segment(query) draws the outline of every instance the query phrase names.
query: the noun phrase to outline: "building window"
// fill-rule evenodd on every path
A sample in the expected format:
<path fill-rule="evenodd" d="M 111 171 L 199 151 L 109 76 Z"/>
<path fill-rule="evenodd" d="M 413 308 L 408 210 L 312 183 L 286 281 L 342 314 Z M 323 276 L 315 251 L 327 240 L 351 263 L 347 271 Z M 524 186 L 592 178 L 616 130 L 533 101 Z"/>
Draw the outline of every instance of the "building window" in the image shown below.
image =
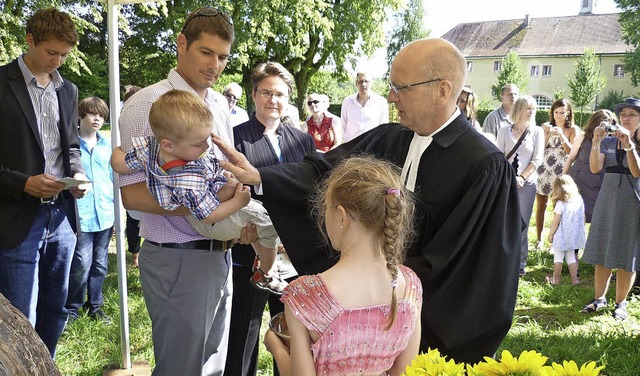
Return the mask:
<path fill-rule="evenodd" d="M 473 61 L 467 61 L 466 64 L 466 68 L 467 72 L 472 72 L 473 70 Z"/>
<path fill-rule="evenodd" d="M 494 72 L 500 72 L 502 69 L 502 61 L 494 61 Z"/>
<path fill-rule="evenodd" d="M 624 77 L 624 65 L 622 64 L 615 64 L 614 66 L 614 70 L 613 77 Z"/>
<path fill-rule="evenodd" d="M 545 77 L 550 77 L 552 72 L 552 66 L 550 65 L 543 65 L 542 72 L 542 76 Z"/>
<path fill-rule="evenodd" d="M 532 65 L 530 71 L 530 75 L 533 77 L 538 77 L 539 75 L 539 66 L 537 65 Z"/>
<path fill-rule="evenodd" d="M 550 109 L 552 104 L 552 103 L 551 99 L 543 95 L 533 95 L 533 97 L 536 101 L 538 110 L 539 109 Z"/>

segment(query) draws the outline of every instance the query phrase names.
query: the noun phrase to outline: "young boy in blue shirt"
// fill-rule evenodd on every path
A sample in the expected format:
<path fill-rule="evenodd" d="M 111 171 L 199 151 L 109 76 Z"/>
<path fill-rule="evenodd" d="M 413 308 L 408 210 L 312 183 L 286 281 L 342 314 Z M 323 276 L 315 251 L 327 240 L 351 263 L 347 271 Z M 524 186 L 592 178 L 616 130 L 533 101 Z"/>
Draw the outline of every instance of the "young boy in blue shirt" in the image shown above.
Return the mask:
<path fill-rule="evenodd" d="M 71 267 L 68 296 L 66 304 L 70 320 L 78 319 L 78 309 L 83 306 L 91 318 L 110 321 L 101 308 L 103 304 L 102 288 L 107 273 L 108 249 L 114 222 L 114 203 L 112 178 L 113 174 L 110 164 L 112 150 L 110 141 L 98 132 L 108 117 L 109 111 L 107 104 L 101 99 L 96 97 L 88 97 L 79 102 L 78 109 L 81 158 L 87 178 L 93 182 L 85 197 L 77 200 L 80 229 Z"/>

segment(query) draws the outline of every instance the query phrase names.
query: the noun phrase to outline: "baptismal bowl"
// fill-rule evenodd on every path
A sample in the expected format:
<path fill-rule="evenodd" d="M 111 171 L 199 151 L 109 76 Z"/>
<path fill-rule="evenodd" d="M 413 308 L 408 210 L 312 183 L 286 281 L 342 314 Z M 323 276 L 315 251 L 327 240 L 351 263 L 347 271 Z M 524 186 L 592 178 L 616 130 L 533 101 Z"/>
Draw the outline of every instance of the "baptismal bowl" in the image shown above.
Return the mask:
<path fill-rule="evenodd" d="M 280 312 L 273 317 L 270 322 L 269 326 L 272 331 L 279 337 L 284 344 L 288 347 L 290 346 L 290 336 L 285 317 L 284 312 Z"/>

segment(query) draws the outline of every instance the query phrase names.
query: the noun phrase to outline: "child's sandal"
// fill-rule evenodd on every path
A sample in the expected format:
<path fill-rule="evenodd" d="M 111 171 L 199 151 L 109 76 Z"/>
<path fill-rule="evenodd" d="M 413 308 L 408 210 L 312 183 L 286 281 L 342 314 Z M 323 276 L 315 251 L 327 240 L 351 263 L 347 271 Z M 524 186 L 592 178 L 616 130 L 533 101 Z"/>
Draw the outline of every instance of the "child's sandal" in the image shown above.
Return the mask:
<path fill-rule="evenodd" d="M 254 274 L 250 280 L 250 282 L 255 288 L 272 293 L 277 295 L 281 295 L 284 289 L 288 284 L 287 282 L 282 280 L 279 274 L 276 273 L 272 276 L 268 276 L 259 268 Z"/>

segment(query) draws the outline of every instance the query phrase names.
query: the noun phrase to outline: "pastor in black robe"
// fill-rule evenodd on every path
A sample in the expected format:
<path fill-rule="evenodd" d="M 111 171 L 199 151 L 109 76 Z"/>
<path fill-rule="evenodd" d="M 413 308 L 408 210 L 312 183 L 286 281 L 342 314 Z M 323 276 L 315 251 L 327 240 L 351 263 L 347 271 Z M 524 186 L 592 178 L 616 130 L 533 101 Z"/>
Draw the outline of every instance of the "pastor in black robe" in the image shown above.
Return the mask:
<path fill-rule="evenodd" d="M 422 330 L 420 352 L 435 348 L 459 362 L 478 363 L 485 356 L 493 356 L 511 326 L 517 292 L 521 223 L 516 179 L 513 169 L 506 160 L 504 154 L 482 135 L 470 127 L 462 113 L 433 137 L 433 141 L 422 155 L 417 175 L 415 220 L 417 236 L 407 251 L 406 264 L 416 272 L 423 284 Z M 262 181 L 264 203 L 295 267 L 302 275 L 325 271 L 331 252 L 323 245 L 309 210 L 309 196 L 334 165 L 345 157 L 366 153 L 388 160 L 401 167 L 404 163 L 414 132 L 398 123 L 383 124 L 326 154 L 310 153 L 301 164 L 286 164 L 259 169 Z"/>

